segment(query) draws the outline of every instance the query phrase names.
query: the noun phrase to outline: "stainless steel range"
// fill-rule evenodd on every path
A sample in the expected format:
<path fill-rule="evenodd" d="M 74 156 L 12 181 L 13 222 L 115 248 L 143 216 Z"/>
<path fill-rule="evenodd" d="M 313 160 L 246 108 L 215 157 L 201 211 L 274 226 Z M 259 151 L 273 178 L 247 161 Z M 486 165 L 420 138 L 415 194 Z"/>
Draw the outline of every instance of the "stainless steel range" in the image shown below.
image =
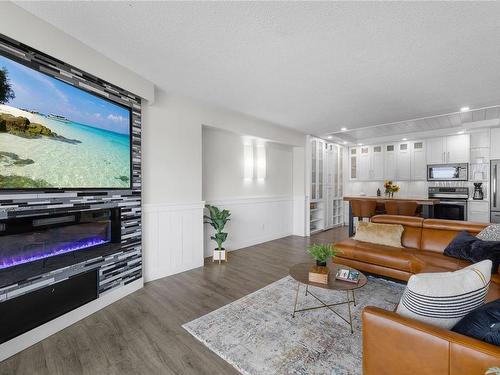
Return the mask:
<path fill-rule="evenodd" d="M 456 220 L 467 221 L 467 206 L 469 195 L 469 187 L 428 187 L 428 197 L 440 199 L 440 203 L 435 205 L 434 206 L 434 218 L 441 219 Z"/>

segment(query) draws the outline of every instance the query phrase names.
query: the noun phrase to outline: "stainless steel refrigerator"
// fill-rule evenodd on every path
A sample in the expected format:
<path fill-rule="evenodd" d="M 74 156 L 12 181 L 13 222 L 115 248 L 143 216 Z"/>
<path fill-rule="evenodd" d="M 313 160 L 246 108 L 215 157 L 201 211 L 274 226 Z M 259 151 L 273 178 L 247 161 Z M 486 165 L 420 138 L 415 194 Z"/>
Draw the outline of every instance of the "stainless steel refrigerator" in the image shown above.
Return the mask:
<path fill-rule="evenodd" d="M 500 160 L 492 160 L 490 168 L 490 186 L 490 190 L 491 194 L 490 201 L 490 207 L 491 215 L 490 219 L 491 223 L 500 223 Z"/>

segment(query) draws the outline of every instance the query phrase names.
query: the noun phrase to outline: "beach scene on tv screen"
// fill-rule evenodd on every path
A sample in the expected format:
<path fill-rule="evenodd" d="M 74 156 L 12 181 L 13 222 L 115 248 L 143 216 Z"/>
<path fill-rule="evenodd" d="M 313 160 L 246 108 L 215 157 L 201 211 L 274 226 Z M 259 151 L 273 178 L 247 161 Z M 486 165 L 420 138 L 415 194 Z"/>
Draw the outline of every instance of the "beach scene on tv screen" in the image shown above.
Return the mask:
<path fill-rule="evenodd" d="M 61 188 L 130 188 L 130 111 L 126 108 L 87 92 L 0 55 L 0 189 Z"/>

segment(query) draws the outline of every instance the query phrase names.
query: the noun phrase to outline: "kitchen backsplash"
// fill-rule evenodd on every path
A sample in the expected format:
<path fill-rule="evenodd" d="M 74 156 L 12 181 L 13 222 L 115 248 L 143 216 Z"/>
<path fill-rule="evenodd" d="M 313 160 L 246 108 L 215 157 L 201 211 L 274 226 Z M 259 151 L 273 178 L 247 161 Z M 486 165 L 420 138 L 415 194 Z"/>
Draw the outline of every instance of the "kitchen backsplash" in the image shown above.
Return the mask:
<path fill-rule="evenodd" d="M 428 187 L 469 187 L 469 195 L 471 199 L 474 191 L 473 182 L 446 181 L 438 182 L 416 181 L 394 181 L 394 183 L 398 184 L 401 188 L 400 192 L 396 194 L 396 196 L 407 197 L 427 197 L 428 191 Z M 383 181 L 377 181 L 361 182 L 349 181 L 345 187 L 345 195 L 356 195 L 365 194 L 369 196 L 375 196 L 379 188 L 384 195 Z M 488 199 L 488 183 L 483 183 L 484 200 Z"/>

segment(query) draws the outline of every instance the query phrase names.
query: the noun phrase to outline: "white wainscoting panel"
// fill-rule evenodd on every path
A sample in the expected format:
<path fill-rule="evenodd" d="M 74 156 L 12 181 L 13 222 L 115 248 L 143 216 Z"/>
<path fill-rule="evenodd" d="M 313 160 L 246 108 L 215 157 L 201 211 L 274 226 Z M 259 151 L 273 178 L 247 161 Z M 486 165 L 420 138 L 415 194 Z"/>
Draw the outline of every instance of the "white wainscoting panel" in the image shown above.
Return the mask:
<path fill-rule="evenodd" d="M 203 214 L 204 202 L 189 204 L 143 204 L 143 236 L 144 278 L 146 282 L 202 266 L 204 261 L 203 246 Z"/>
<path fill-rule="evenodd" d="M 227 242 L 224 244 L 226 249 L 230 251 L 246 247 L 291 235 L 293 231 L 294 197 L 273 196 L 275 197 L 258 197 L 230 199 L 207 200 L 207 204 L 214 205 L 222 209 L 227 209 L 231 211 L 231 220 L 227 225 L 226 229 L 229 234 Z M 205 252 L 204 250 L 205 257 L 212 256 L 212 251 L 216 245 L 210 238 L 214 231 L 210 225 L 205 224 Z"/>
<path fill-rule="evenodd" d="M 307 196 L 294 196 L 293 201 L 293 234 L 297 236 L 302 236 L 302 237 L 306 236 L 306 222 L 309 222 L 308 220 L 306 221 L 306 210 Z"/>

